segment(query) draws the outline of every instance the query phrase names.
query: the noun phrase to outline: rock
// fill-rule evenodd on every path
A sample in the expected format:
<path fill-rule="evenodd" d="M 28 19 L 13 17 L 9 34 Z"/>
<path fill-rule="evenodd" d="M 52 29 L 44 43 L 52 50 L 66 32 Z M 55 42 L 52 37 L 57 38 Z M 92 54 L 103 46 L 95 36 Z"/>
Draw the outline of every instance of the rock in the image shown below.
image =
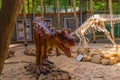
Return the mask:
<path fill-rule="evenodd" d="M 99 53 L 95 51 L 93 52 L 94 51 L 90 52 L 89 56 L 93 57 L 93 56 L 98 54 Z"/>
<path fill-rule="evenodd" d="M 24 53 L 26 55 L 35 56 L 36 55 L 35 50 L 36 49 L 33 49 L 29 48 L 25 50 Z"/>
<path fill-rule="evenodd" d="M 114 64 L 118 62 L 118 59 L 115 57 L 111 57 L 110 60 L 110 64 Z"/>
<path fill-rule="evenodd" d="M 12 49 L 8 50 L 8 51 L 6 55 L 6 59 L 7 59 L 14 56 L 15 52 L 15 49 Z"/>
<path fill-rule="evenodd" d="M 110 55 L 113 57 L 118 57 L 120 55 L 116 52 L 115 52 Z"/>
<path fill-rule="evenodd" d="M 83 61 L 91 61 L 91 56 L 84 56 L 83 59 Z"/>
<path fill-rule="evenodd" d="M 103 65 L 107 65 L 110 64 L 110 60 L 108 59 L 102 59 L 101 62 Z"/>
<path fill-rule="evenodd" d="M 91 62 L 95 63 L 100 64 L 101 62 L 102 57 L 99 55 L 93 55 L 92 60 L 91 58 Z"/>
<path fill-rule="evenodd" d="M 118 57 L 118 61 L 120 61 L 120 55 L 119 53 L 117 59 Z"/>
<path fill-rule="evenodd" d="M 84 55 L 88 55 L 90 52 L 90 48 L 79 48 L 77 51 L 77 53 L 83 54 Z"/>
<path fill-rule="evenodd" d="M 109 59 L 113 56 L 110 54 L 104 54 L 104 58 L 107 59 Z"/>

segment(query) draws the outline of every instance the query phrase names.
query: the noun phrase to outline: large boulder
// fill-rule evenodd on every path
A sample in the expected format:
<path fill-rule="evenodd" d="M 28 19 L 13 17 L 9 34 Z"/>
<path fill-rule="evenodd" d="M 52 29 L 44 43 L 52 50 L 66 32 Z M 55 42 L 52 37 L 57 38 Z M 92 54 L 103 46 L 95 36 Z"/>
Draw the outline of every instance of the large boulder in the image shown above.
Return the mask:
<path fill-rule="evenodd" d="M 101 62 L 103 65 L 107 65 L 110 64 L 110 60 L 108 59 L 102 59 Z"/>
<path fill-rule="evenodd" d="M 92 60 L 91 58 L 91 62 L 95 63 L 100 64 L 101 62 L 102 57 L 99 55 L 93 55 Z"/>

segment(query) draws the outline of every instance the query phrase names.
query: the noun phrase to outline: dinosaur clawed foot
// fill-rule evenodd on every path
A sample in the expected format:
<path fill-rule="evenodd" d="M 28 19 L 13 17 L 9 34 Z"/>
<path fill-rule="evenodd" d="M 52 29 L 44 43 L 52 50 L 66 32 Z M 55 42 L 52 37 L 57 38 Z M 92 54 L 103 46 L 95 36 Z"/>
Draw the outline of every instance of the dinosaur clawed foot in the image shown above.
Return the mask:
<path fill-rule="evenodd" d="M 43 66 L 41 65 L 38 66 L 37 64 L 33 69 L 33 73 L 36 73 L 38 75 L 42 74 L 46 75 L 51 72 L 49 71 L 51 70 L 49 70 Z"/>
<path fill-rule="evenodd" d="M 43 61 L 43 65 L 46 66 L 52 66 L 54 63 L 47 59 L 44 59 Z"/>
<path fill-rule="evenodd" d="M 42 74 L 46 75 L 50 73 L 52 71 L 50 69 L 45 66 L 41 65 L 31 64 L 27 64 L 29 65 L 25 65 L 25 69 L 31 74 L 33 74 L 33 76 L 38 76 Z"/>
<path fill-rule="evenodd" d="M 41 66 L 36 66 L 36 73 L 39 74 L 43 74 L 45 75 L 51 72 L 46 68 L 44 66 L 40 65 Z"/>

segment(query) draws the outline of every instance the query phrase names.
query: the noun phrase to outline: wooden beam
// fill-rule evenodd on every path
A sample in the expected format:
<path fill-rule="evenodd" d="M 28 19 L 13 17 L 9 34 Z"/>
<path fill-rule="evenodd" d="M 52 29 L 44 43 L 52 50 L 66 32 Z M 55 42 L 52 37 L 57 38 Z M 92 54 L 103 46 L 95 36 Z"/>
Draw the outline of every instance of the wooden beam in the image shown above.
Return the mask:
<path fill-rule="evenodd" d="M 73 0 L 73 4 L 74 12 L 75 24 L 75 28 L 74 28 L 75 30 L 78 26 L 77 27 L 78 22 L 77 24 L 77 20 L 76 7 L 76 0 Z"/>
<path fill-rule="evenodd" d="M 88 12 L 88 0 L 86 0 L 86 9 Z"/>
<path fill-rule="evenodd" d="M 32 0 L 32 7 L 33 19 L 35 18 L 35 0 Z"/>
<path fill-rule="evenodd" d="M 92 2 L 93 4 L 93 0 L 90 0 L 90 8 L 91 14 L 94 14 L 93 6 Z"/>
<path fill-rule="evenodd" d="M 73 4 L 74 12 L 74 17 L 76 18 L 77 17 L 76 12 L 76 0 L 73 0 Z"/>
<path fill-rule="evenodd" d="M 106 2 L 105 13 L 106 15 L 108 12 L 108 5 L 109 7 L 108 2 L 109 4 L 108 0 L 106 0 Z"/>
<path fill-rule="evenodd" d="M 113 13 L 112 4 L 112 0 L 109 0 L 109 7 L 110 15 L 114 14 Z"/>
<path fill-rule="evenodd" d="M 30 5 L 28 4 L 30 4 L 29 1 L 30 0 L 27 0 L 27 5 L 28 13 L 30 13 Z"/>
<path fill-rule="evenodd" d="M 109 9 L 111 18 L 113 18 L 113 13 L 112 4 L 112 0 L 109 0 Z M 115 40 L 114 33 L 114 26 L 112 21 L 110 22 L 111 28 L 111 35 L 113 39 L 114 40 Z"/>
<path fill-rule="evenodd" d="M 93 0 L 90 0 L 90 8 L 91 14 L 89 15 L 93 15 L 94 13 L 93 6 L 92 2 L 93 4 Z M 92 30 L 93 41 L 95 44 L 96 40 L 95 31 L 93 28 Z"/>
<path fill-rule="evenodd" d="M 80 25 L 82 25 L 82 0 L 80 0 Z"/>
<path fill-rule="evenodd" d="M 59 0 L 57 0 L 57 11 L 58 23 L 58 28 L 60 28 L 60 7 Z"/>
<path fill-rule="evenodd" d="M 40 5 L 41 17 L 44 18 L 44 9 L 43 4 L 43 0 L 40 0 Z"/>
<path fill-rule="evenodd" d="M 26 5 L 25 1 L 27 0 L 23 0 L 23 14 L 24 26 L 24 43 L 26 48 L 27 46 L 27 36 L 26 29 L 27 25 L 26 18 Z"/>

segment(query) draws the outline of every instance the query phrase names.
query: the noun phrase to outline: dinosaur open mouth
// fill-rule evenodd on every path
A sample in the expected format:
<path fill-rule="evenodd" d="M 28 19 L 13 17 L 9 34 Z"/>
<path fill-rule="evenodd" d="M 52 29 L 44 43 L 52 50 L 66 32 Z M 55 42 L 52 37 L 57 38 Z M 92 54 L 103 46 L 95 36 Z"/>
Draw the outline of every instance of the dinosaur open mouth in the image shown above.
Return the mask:
<path fill-rule="evenodd" d="M 62 43 L 55 43 L 57 44 L 56 47 L 57 48 L 62 51 L 63 51 L 66 56 L 68 57 L 72 57 L 71 54 L 70 47 L 66 45 L 65 46 L 65 42 L 64 44 Z"/>

